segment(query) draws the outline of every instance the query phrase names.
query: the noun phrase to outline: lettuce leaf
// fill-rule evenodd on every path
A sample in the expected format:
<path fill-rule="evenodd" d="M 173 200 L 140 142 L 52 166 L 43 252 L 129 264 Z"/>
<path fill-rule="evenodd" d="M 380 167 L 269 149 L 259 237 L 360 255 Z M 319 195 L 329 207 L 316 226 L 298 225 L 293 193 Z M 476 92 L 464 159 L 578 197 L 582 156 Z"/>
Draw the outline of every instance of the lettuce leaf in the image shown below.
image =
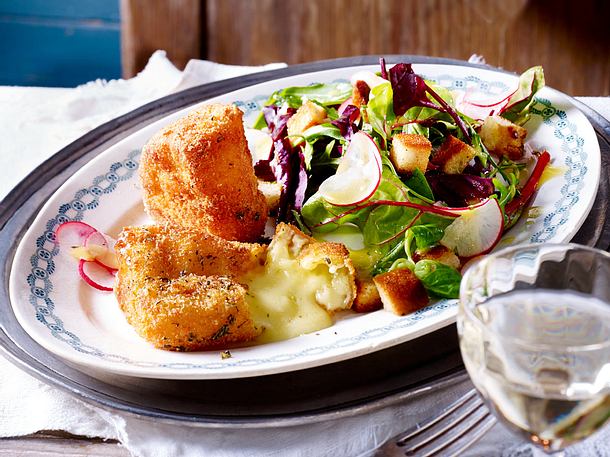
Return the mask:
<path fill-rule="evenodd" d="M 434 260 L 425 259 L 417 262 L 413 271 L 426 289 L 434 295 L 445 298 L 459 298 L 459 291 L 461 279 L 461 274 L 455 269 Z"/>
<path fill-rule="evenodd" d="M 518 125 L 523 125 L 530 118 L 530 109 L 534 102 L 534 94 L 545 86 L 545 80 L 542 66 L 536 66 L 527 70 L 520 76 L 517 90 L 512 94 L 504 108 L 500 110 L 499 115 Z"/>

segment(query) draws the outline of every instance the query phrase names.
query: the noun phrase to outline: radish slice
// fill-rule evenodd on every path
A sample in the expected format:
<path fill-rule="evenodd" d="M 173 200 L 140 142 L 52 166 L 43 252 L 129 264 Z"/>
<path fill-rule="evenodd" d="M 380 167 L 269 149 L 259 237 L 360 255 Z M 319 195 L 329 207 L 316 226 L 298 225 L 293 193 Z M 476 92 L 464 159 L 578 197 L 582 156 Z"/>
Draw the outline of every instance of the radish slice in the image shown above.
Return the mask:
<path fill-rule="evenodd" d="M 367 134 L 360 131 L 353 135 L 347 151 L 341 159 L 335 174 L 326 179 L 319 187 L 319 194 L 328 202 L 334 205 L 341 206 L 355 205 L 366 200 L 372 196 L 378 188 L 381 178 L 381 161 L 379 149 L 373 139 Z"/>
<path fill-rule="evenodd" d="M 108 245 L 106 238 L 103 234 L 98 231 L 95 231 L 88 236 L 85 240 L 83 245 L 87 248 L 93 247 L 94 246 L 103 248 L 107 249 Z"/>
<path fill-rule="evenodd" d="M 440 243 L 449 248 L 455 251 L 458 256 L 463 257 L 471 257 L 487 253 L 497 244 L 501 237 L 503 230 L 504 220 L 502 212 L 496 199 L 488 199 L 484 203 L 464 212 L 457 218 L 445 229 L 445 233 Z"/>
<path fill-rule="evenodd" d="M 116 271 L 118 268 L 118 261 L 114 249 L 114 245 L 116 242 L 113 238 L 100 232 L 94 232 L 85 241 L 85 247 L 94 259 L 104 266 Z M 86 258 L 84 260 L 92 260 Z"/>
<path fill-rule="evenodd" d="M 55 232 L 55 238 L 61 246 L 74 247 L 83 246 L 87 238 L 98 231 L 95 228 L 83 222 L 77 221 L 69 221 L 58 226 Z"/>
<path fill-rule="evenodd" d="M 498 114 L 507 104 L 509 99 L 514 92 L 511 92 L 500 100 L 495 101 L 483 100 L 477 100 L 477 101 L 470 99 L 468 93 L 464 95 L 456 101 L 456 107 L 458 111 L 474 119 L 482 120 L 493 114 L 491 113 Z"/>
<path fill-rule="evenodd" d="M 78 270 L 79 274 L 84 281 L 89 285 L 101 291 L 112 291 L 113 289 L 115 276 L 111 270 L 104 266 L 96 262 L 89 262 L 82 259 L 79 261 Z"/>
<path fill-rule="evenodd" d="M 364 81 L 369 87 L 371 89 L 381 84 L 388 82 L 389 81 L 381 77 L 370 71 L 359 71 L 352 75 L 350 79 L 351 84 L 355 85 L 357 81 Z"/>

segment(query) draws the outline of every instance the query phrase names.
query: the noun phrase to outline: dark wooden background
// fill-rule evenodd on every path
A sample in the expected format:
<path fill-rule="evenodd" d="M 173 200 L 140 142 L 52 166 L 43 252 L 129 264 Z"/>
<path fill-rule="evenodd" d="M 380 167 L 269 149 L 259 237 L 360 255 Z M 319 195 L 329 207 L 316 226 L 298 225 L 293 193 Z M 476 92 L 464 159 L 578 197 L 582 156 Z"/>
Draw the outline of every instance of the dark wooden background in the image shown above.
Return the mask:
<path fill-rule="evenodd" d="M 253 65 L 275 62 L 296 63 L 355 55 L 414 54 L 467 59 L 474 53 L 483 55 L 489 64 L 520 72 L 536 64 L 544 65 L 548 85 L 574 95 L 610 95 L 610 2 L 598 0 L 259 0 L 121 0 L 123 69 L 125 78 L 140 70 L 154 49 L 165 49 L 177 66 L 183 67 L 190 58 L 205 58 L 223 63 Z"/>

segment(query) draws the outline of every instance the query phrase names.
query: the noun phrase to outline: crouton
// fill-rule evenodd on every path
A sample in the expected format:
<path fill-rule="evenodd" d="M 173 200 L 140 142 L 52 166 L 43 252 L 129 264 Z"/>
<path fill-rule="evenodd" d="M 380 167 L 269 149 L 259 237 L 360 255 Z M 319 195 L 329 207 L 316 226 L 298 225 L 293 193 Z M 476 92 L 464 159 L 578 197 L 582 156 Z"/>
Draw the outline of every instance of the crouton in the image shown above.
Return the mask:
<path fill-rule="evenodd" d="M 365 81 L 357 80 L 353 86 L 352 93 L 352 104 L 357 107 L 360 107 L 367 104 L 369 100 L 370 88 Z"/>
<path fill-rule="evenodd" d="M 462 173 L 465 168 L 471 160 L 475 157 L 476 153 L 475 149 L 455 137 L 449 134 L 436 153 L 432 156 L 432 162 L 437 165 L 440 166 L 443 172 L 449 174 L 457 174 Z"/>
<path fill-rule="evenodd" d="M 453 268 L 459 270 L 461 262 L 458 256 L 450 249 L 442 245 L 438 245 L 431 248 L 424 252 L 418 250 L 414 253 L 413 260 L 416 262 L 423 259 L 434 260 Z"/>
<path fill-rule="evenodd" d="M 302 135 L 308 128 L 322 123 L 327 116 L 324 108 L 310 101 L 306 101 L 288 121 L 287 126 L 288 134 L 289 136 L 298 135 Z"/>
<path fill-rule="evenodd" d="M 392 137 L 392 147 L 390 151 L 390 158 L 398 173 L 411 173 L 417 168 L 423 173 L 426 171 L 432 146 L 429 140 L 423 135 L 400 133 Z"/>
<path fill-rule="evenodd" d="M 505 156 L 512 160 L 518 160 L 523 157 L 524 149 L 524 143 L 527 132 L 523 127 L 519 126 L 500 116 L 488 116 L 480 129 L 479 133 L 484 144 L 490 152 L 500 156 Z"/>
<path fill-rule="evenodd" d="M 140 162 L 140 172 L 145 210 L 157 223 L 168 223 L 184 228 L 192 228 L 207 232 L 229 240 L 255 241 L 263 234 L 268 214 L 264 196 L 259 192 L 250 154 L 244 133 L 242 110 L 232 105 L 213 104 L 204 105 L 161 130 L 149 140 L 143 149 Z"/>
<path fill-rule="evenodd" d="M 429 298 L 427 293 L 421 282 L 410 269 L 397 269 L 374 277 L 373 280 L 379 292 L 384 309 L 398 315 L 404 315 L 416 311 L 429 303 Z"/>
<path fill-rule="evenodd" d="M 372 278 L 356 278 L 356 297 L 352 305 L 352 310 L 359 313 L 366 313 L 378 310 L 383 307 L 379 293 L 375 284 Z"/>

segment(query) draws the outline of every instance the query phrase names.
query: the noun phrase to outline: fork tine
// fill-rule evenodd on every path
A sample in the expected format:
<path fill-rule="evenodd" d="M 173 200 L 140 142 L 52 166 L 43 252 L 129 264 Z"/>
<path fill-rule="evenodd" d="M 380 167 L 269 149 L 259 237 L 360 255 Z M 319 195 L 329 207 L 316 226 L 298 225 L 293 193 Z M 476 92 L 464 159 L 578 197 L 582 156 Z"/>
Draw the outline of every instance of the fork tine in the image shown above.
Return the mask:
<path fill-rule="evenodd" d="M 401 440 L 397 442 L 397 446 L 406 446 L 406 455 L 412 454 L 412 450 L 416 450 L 437 439 L 460 424 L 465 421 L 469 424 L 469 420 L 473 415 L 477 417 L 482 414 L 486 414 L 487 412 L 479 396 L 473 396 L 465 402 L 458 408 L 446 417 L 444 421 L 438 422 L 427 430 L 428 431 L 424 434 L 414 436 L 408 440 Z"/>
<path fill-rule="evenodd" d="M 466 404 L 474 397 L 477 395 L 476 391 L 473 389 L 445 409 L 437 416 L 428 420 L 428 421 L 417 425 L 401 434 L 401 436 L 395 438 L 397 446 L 402 446 L 404 442 L 425 431 L 444 419 Z"/>
<path fill-rule="evenodd" d="M 491 415 L 474 389 L 467 393 L 436 416 L 394 437 L 379 449 L 376 456 L 415 456 L 419 457 L 440 456 L 456 456 L 478 439 L 495 424 L 495 418 Z"/>
<path fill-rule="evenodd" d="M 449 442 L 441 449 L 435 450 L 431 455 L 447 457 L 454 457 L 461 456 L 465 450 L 478 440 L 490 429 L 495 425 L 497 421 L 493 415 L 488 413 L 488 414 L 470 428 L 468 432 L 456 437 L 449 444 Z"/>
<path fill-rule="evenodd" d="M 450 424 L 445 428 L 445 432 L 438 435 L 433 439 L 409 448 L 405 450 L 405 456 L 416 456 L 420 457 L 441 456 L 454 456 L 474 442 L 495 423 L 495 419 L 483 405 L 482 405 L 474 411 L 462 419 L 458 423 Z M 478 430 L 482 427 L 486 427 L 484 431 Z"/>

